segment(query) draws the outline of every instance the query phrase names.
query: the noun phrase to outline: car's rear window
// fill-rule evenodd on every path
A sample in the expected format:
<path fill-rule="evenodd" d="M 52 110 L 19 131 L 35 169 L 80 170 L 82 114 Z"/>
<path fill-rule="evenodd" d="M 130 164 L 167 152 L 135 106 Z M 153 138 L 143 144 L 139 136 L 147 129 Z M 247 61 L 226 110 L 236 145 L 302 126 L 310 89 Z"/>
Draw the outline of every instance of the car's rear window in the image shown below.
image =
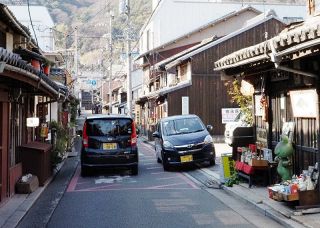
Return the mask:
<path fill-rule="evenodd" d="M 88 136 L 110 136 L 127 135 L 131 135 L 132 131 L 132 120 L 130 119 L 111 119 L 107 118 L 109 119 L 93 119 L 87 120 L 87 132 Z"/>

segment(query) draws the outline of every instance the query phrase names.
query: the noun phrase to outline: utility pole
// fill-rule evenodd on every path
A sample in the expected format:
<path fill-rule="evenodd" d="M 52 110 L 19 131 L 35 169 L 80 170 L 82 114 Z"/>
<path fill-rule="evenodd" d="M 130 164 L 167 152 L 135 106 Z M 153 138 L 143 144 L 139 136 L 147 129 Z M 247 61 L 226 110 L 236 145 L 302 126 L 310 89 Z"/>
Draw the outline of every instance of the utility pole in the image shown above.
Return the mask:
<path fill-rule="evenodd" d="M 130 30 L 130 1 L 128 0 L 126 0 L 126 5 L 127 23 L 127 103 L 128 115 L 131 116 L 132 116 L 132 87 L 131 68 L 131 49 Z"/>
<path fill-rule="evenodd" d="M 112 90 L 111 86 L 112 78 L 112 71 L 113 51 L 112 44 L 113 46 L 112 37 L 112 22 L 114 18 L 113 12 L 112 12 L 110 8 L 109 23 L 110 30 L 109 39 L 109 49 L 110 53 L 109 60 L 109 79 L 108 83 L 109 91 L 109 112 L 111 115 L 112 111 Z M 108 2 L 107 3 L 108 5 Z"/>
<path fill-rule="evenodd" d="M 74 58 L 75 64 L 75 78 L 79 77 L 78 76 L 78 31 L 76 26 L 75 31 L 75 54 Z"/>

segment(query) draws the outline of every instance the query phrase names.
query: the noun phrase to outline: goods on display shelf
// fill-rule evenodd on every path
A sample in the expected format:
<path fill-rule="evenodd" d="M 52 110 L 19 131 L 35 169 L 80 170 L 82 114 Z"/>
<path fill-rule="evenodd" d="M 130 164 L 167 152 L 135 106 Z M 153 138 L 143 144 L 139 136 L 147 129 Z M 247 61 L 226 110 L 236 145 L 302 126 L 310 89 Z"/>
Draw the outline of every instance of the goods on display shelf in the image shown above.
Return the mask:
<path fill-rule="evenodd" d="M 309 166 L 308 170 L 303 170 L 303 172 L 300 176 L 293 175 L 292 179 L 283 182 L 279 184 L 276 184 L 270 187 L 268 187 L 269 197 L 276 200 L 281 201 L 295 201 L 299 200 L 300 205 L 311 204 L 319 203 L 319 196 L 315 190 L 318 184 L 319 170 L 318 163 L 316 163 L 315 166 Z"/>
<path fill-rule="evenodd" d="M 261 150 L 266 148 L 262 148 L 257 151 L 257 149 L 256 145 L 250 143 L 248 147 L 244 147 L 238 148 L 238 150 L 237 151 L 241 153 L 240 162 L 242 162 L 254 167 L 267 167 L 270 161 L 264 158 L 264 154 Z M 270 158 L 269 156 L 268 159 Z"/>

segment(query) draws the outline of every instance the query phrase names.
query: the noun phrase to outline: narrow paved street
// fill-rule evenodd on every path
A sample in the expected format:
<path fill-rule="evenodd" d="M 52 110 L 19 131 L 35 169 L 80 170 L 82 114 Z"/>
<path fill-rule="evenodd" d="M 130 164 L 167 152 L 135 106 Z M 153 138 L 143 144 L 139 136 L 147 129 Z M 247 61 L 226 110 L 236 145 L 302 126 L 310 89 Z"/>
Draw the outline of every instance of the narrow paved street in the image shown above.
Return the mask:
<path fill-rule="evenodd" d="M 79 157 L 68 158 L 64 166 L 53 182 L 48 187 L 19 225 L 21 227 L 142 227 L 263 227 L 269 225 L 273 227 L 280 227 L 280 225 L 256 211 L 255 208 L 233 198 L 219 189 L 210 189 L 201 183 L 206 178 L 198 168 L 192 167 L 181 170 L 177 169 L 170 172 L 164 172 L 161 164 L 157 164 L 152 146 L 140 141 L 139 146 L 140 155 L 139 176 L 131 176 L 129 171 L 123 170 L 99 170 L 90 176 L 84 178 L 80 176 Z M 78 139 L 77 144 L 78 150 L 80 141 Z"/>

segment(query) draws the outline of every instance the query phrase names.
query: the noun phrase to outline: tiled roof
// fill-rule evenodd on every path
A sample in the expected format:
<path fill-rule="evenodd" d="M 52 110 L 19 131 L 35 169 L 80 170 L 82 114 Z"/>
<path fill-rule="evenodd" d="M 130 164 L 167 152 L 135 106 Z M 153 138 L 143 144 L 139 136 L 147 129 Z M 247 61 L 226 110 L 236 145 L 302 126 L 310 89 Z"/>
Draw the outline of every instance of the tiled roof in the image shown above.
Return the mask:
<path fill-rule="evenodd" d="M 36 42 L 31 38 L 31 34 L 28 28 L 21 24 L 16 18 L 13 13 L 9 10 L 7 6 L 1 3 L 0 4 L 0 21 L 2 21 L 8 25 L 12 29 L 16 32 L 26 37 L 27 38 L 36 46 Z"/>
<path fill-rule="evenodd" d="M 274 11 L 269 11 L 265 13 L 264 12 L 263 16 L 264 17 L 258 16 L 258 20 L 257 20 L 253 23 L 249 24 L 246 26 L 227 35 L 219 39 L 213 41 L 186 54 L 167 64 L 165 65 L 166 69 L 169 69 L 176 66 L 177 65 L 193 56 L 194 56 L 202 52 L 220 44 L 226 41 L 227 40 L 231 39 L 244 32 L 248 31 L 256 26 L 264 23 L 267 21 L 272 20 L 276 20 L 280 21 L 280 19 L 275 15 Z"/>
<path fill-rule="evenodd" d="M 22 70 L 18 72 L 22 75 L 27 75 L 27 73 L 30 73 L 35 76 L 42 80 L 53 89 L 58 92 L 61 90 L 59 86 L 54 82 L 50 79 L 49 80 L 48 76 L 35 69 L 32 65 L 28 64 L 27 61 L 22 60 L 21 56 L 15 53 L 10 52 L 6 49 L 0 47 L 0 62 L 4 62 L 8 65 L 21 69 Z"/>
<path fill-rule="evenodd" d="M 237 66 L 254 62 L 264 60 L 270 60 L 270 54 L 273 50 L 275 57 L 280 57 L 296 53 L 302 50 L 307 49 L 313 46 L 320 44 L 320 16 L 316 16 L 309 19 L 302 23 L 292 25 L 284 30 L 277 36 L 259 44 L 242 49 L 224 57 L 219 60 L 215 62 L 215 70 L 223 70 L 229 68 L 237 67 Z"/>

